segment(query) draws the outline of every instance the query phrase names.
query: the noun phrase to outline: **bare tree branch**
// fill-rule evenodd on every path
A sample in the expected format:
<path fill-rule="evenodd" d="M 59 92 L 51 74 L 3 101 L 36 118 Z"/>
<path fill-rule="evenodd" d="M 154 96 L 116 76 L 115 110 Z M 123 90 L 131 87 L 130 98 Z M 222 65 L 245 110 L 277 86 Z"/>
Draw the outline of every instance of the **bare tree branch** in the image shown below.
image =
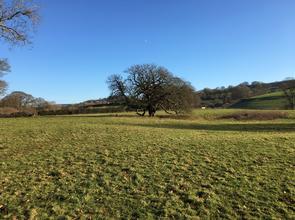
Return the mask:
<path fill-rule="evenodd" d="M 39 16 L 37 8 L 32 1 L 28 0 L 16 0 L 11 2 L 9 1 L 0 1 L 0 11 L 1 15 L 0 20 L 0 39 L 12 45 L 19 44 L 25 44 L 30 43 L 30 33 L 34 31 L 34 29 L 37 24 L 39 20 Z"/>

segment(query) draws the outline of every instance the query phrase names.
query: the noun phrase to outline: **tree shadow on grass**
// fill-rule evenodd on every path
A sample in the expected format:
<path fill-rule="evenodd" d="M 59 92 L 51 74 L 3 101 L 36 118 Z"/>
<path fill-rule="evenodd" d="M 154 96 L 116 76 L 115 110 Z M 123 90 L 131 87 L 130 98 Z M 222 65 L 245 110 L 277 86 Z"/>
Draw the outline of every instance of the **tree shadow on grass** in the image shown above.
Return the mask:
<path fill-rule="evenodd" d="M 135 115 L 125 114 L 97 114 L 93 115 L 89 114 L 80 114 L 76 115 L 56 115 L 59 116 L 67 117 L 80 118 L 127 118 L 125 117 L 130 118 L 141 118 L 143 117 L 133 114 Z"/>
<path fill-rule="evenodd" d="M 142 116 L 140 116 L 136 114 L 98 114 L 94 115 L 84 114 L 81 114 L 77 115 L 59 115 L 62 116 L 66 117 L 83 118 L 142 118 L 140 119 L 146 118 L 150 118 L 148 115 Z M 197 117 L 186 115 L 159 115 L 151 118 L 163 119 L 168 119 L 185 120 L 196 119 Z"/>
<path fill-rule="evenodd" d="M 185 120 L 183 123 L 179 122 L 175 123 L 131 123 L 119 122 L 121 123 L 111 122 L 115 125 L 128 126 L 132 126 L 152 128 L 157 128 L 178 129 L 198 130 L 211 131 L 228 131 L 251 132 L 295 132 L 295 123 L 267 123 L 263 122 L 257 123 L 220 123 L 216 124 L 208 123 L 185 123 Z M 65 117 L 84 118 L 140 118 L 144 118 L 138 115 L 122 114 L 104 114 L 100 115 L 69 115 Z M 170 115 L 166 117 L 159 116 L 158 118 L 171 119 Z M 177 118 L 173 117 L 175 119 L 192 119 L 185 117 L 181 118 Z"/>
<path fill-rule="evenodd" d="M 145 127 L 154 128 L 180 129 L 196 130 L 215 131 L 228 131 L 251 132 L 295 132 L 295 123 L 260 123 L 244 124 L 240 123 L 234 124 L 225 123 L 219 124 L 199 124 L 195 123 L 191 124 L 179 123 L 178 124 L 174 123 L 165 123 L 145 124 L 141 124 L 135 123 L 137 124 L 127 123 L 122 123 L 121 125 Z"/>

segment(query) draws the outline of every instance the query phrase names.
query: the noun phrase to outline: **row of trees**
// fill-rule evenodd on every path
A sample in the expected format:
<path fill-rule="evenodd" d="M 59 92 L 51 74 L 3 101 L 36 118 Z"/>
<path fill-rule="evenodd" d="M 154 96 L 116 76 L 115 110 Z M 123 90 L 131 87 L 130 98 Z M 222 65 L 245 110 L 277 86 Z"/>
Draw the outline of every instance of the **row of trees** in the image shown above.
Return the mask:
<path fill-rule="evenodd" d="M 235 86 L 224 87 L 220 87 L 213 89 L 205 88 L 204 90 L 200 91 L 200 95 L 202 99 L 202 104 L 209 107 L 220 107 L 228 105 L 233 103 L 239 100 L 251 97 L 252 96 L 263 94 L 267 91 L 263 83 L 258 82 L 254 82 L 251 84 L 245 82 Z"/>
<path fill-rule="evenodd" d="M 4 108 L 4 107 L 8 108 L 12 108 L 17 110 L 20 111 L 26 111 L 30 109 L 34 109 L 37 111 L 45 110 L 50 109 L 55 105 L 55 103 L 49 102 L 42 98 L 36 98 L 29 94 L 20 91 L 16 91 L 11 93 L 0 100 L 0 107 Z"/>
<path fill-rule="evenodd" d="M 108 78 L 108 85 L 112 92 L 111 97 L 106 99 L 108 104 L 118 104 L 121 106 L 125 105 L 130 110 L 136 110 L 137 114 L 144 116 L 147 112 L 150 116 L 154 116 L 157 110 L 163 110 L 170 114 L 173 113 L 179 114 L 180 113 L 189 112 L 192 108 L 200 106 L 200 99 L 199 95 L 189 83 L 177 77 L 176 77 L 163 67 L 151 64 L 146 64 L 142 65 L 136 65 L 131 67 L 126 71 L 127 75 L 125 79 L 120 75 L 113 75 Z M 6 107 L 23 112 L 30 111 L 36 113 L 41 111 L 43 115 L 49 112 L 53 114 L 71 114 L 76 112 L 83 113 L 87 113 L 90 109 L 86 110 L 82 105 L 69 105 L 59 106 L 52 103 L 48 102 L 41 98 L 37 98 L 23 92 L 13 92 L 0 100 L 0 108 Z M 289 80 L 279 83 L 280 87 L 289 102 L 291 110 L 294 109 L 295 103 L 295 80 Z M 237 91 L 237 88 L 246 86 L 245 84 L 220 90 L 225 91 L 235 91 L 243 94 L 243 92 Z M 211 90 L 209 94 L 213 94 Z"/>
<path fill-rule="evenodd" d="M 225 107 L 229 106 L 234 103 L 239 101 L 242 99 L 246 99 L 253 96 L 256 96 L 271 92 L 279 91 L 283 91 L 284 96 L 288 103 L 287 108 L 293 109 L 294 103 L 293 105 L 294 95 L 295 84 L 294 86 L 295 79 L 289 78 L 281 82 L 267 83 L 258 82 L 256 81 L 251 83 L 245 82 L 240 84 L 236 86 L 230 86 L 226 88 L 224 87 L 219 87 L 215 89 L 211 89 L 207 88 L 199 92 L 200 96 L 202 100 L 202 105 L 210 107 Z"/>

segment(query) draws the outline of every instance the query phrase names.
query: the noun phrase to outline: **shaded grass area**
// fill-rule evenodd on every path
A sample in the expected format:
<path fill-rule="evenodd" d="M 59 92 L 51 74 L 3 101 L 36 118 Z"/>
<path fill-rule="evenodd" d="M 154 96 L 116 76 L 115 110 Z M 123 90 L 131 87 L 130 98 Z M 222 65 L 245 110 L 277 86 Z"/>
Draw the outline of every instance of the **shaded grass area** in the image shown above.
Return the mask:
<path fill-rule="evenodd" d="M 240 122 L 227 120 L 189 120 L 153 119 L 133 117 L 59 117 L 11 119 L 0 119 L 0 218 L 10 218 L 14 216 L 21 219 L 36 218 L 122 218 L 146 219 L 163 217 L 176 219 L 197 217 L 204 218 L 275 218 L 290 219 L 294 218 L 295 178 L 295 123 L 292 119 L 285 120 Z"/>
<path fill-rule="evenodd" d="M 202 130 L 205 131 L 228 131 L 251 132 L 295 132 L 295 123 L 253 123 L 245 124 L 247 123 L 242 124 L 232 123 L 224 123 L 216 124 L 206 123 L 202 122 L 204 123 L 188 123 L 184 124 L 174 123 L 166 123 L 150 124 L 144 123 L 140 124 L 136 123 L 137 124 L 127 123 L 123 124 L 123 126 L 137 126 L 153 128 L 158 128 L 179 129 Z"/>
<path fill-rule="evenodd" d="M 252 114 L 258 113 L 262 115 L 276 114 L 285 116 L 283 118 L 295 119 L 295 111 L 291 110 L 255 110 L 233 109 L 208 109 L 204 110 L 200 109 L 195 109 L 190 113 L 192 114 L 182 114 L 178 115 L 172 114 L 167 114 L 163 111 L 158 111 L 155 117 L 157 118 L 164 119 L 199 120 L 203 119 L 205 120 L 209 120 L 224 119 L 226 116 L 231 115 L 242 113 L 247 113 Z M 94 114 L 88 114 L 68 115 L 68 117 L 88 117 L 111 118 L 143 118 L 139 116 L 134 112 L 125 112 L 123 113 L 116 113 Z M 143 117 L 147 118 L 148 116 Z"/>

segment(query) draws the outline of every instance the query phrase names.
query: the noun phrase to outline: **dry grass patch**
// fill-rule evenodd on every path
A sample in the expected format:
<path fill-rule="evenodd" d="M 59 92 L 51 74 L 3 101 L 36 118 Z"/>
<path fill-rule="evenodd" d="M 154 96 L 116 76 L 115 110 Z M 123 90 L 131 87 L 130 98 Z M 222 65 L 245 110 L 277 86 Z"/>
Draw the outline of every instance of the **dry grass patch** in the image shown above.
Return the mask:
<path fill-rule="evenodd" d="M 259 120 L 257 121 L 266 120 L 284 119 L 288 118 L 288 113 L 279 111 L 238 111 L 240 112 L 235 112 L 233 113 L 220 116 L 219 119 L 225 119 L 244 120 Z"/>

